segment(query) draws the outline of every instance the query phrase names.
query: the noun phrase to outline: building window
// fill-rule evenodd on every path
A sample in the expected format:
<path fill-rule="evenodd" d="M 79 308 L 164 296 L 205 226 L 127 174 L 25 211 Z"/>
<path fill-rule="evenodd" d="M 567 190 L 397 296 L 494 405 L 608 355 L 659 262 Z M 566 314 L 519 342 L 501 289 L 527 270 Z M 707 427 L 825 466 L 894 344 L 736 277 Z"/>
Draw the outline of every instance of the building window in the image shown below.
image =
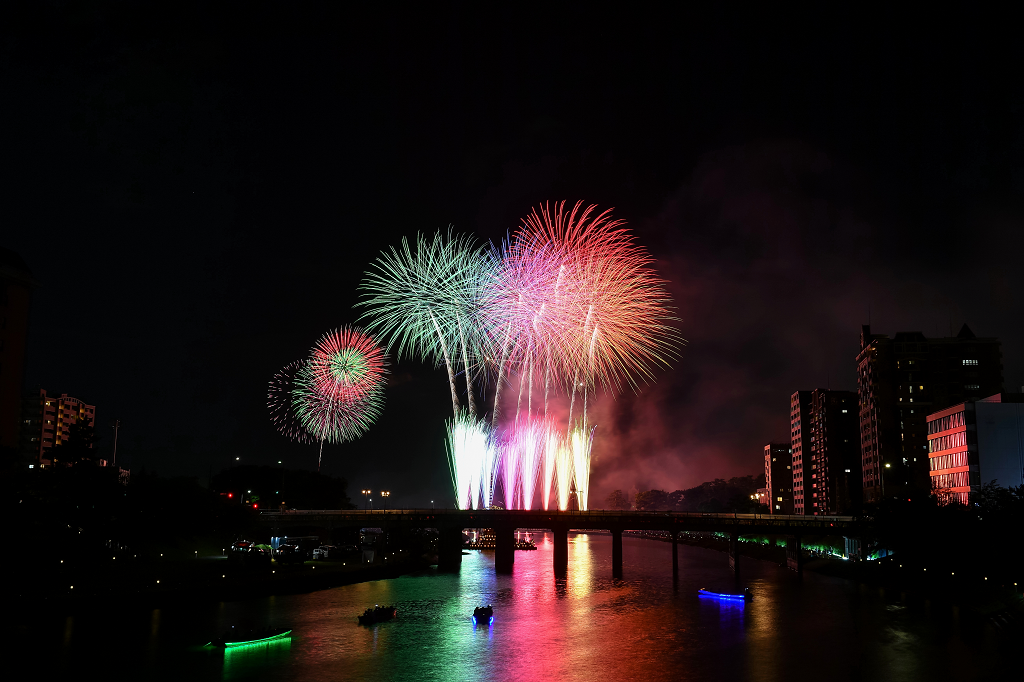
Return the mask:
<path fill-rule="evenodd" d="M 978 360 L 974 359 L 964 359 L 962 362 L 964 367 L 965 366 L 977 366 L 978 364 Z"/>

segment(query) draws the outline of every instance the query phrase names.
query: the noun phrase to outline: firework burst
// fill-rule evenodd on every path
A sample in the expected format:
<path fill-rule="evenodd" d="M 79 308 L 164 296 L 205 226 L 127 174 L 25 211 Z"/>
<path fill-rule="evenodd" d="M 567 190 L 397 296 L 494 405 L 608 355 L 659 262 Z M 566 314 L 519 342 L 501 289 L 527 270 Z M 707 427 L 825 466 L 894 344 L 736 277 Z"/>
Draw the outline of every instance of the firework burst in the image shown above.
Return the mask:
<path fill-rule="evenodd" d="M 325 334 L 311 351 L 309 366 L 316 392 L 327 398 L 345 403 L 356 403 L 382 391 L 386 372 L 385 354 L 372 338 L 357 328 L 345 326 Z"/>
<path fill-rule="evenodd" d="M 387 372 L 384 352 L 370 337 L 357 328 L 342 327 L 324 335 L 312 350 L 308 360 L 291 363 L 276 374 L 269 384 L 268 404 L 273 422 L 281 433 L 301 443 L 320 443 L 320 461 L 324 443 L 343 443 L 361 437 L 376 420 L 383 409 L 385 380 Z"/>
<path fill-rule="evenodd" d="M 365 316 L 370 319 L 369 328 L 383 335 L 400 356 L 411 356 L 446 365 L 455 417 L 448 424 L 449 459 L 457 503 L 464 508 L 490 504 L 499 481 L 506 508 L 532 507 L 538 486 L 542 506 L 566 509 L 573 494 L 580 509 L 588 508 L 591 455 L 595 428 L 587 422 L 588 397 L 595 391 L 618 392 L 626 385 L 637 388 L 676 358 L 682 341 L 674 325 L 671 300 L 648 252 L 636 243 L 624 222 L 579 201 L 570 209 L 562 202 L 535 208 L 500 248 L 481 248 L 471 238 L 438 232 L 433 237 L 417 236 L 414 247 L 406 240 L 377 259 L 363 281 Z M 487 375 L 496 377 L 492 412 L 486 423 L 477 416 L 474 382 Z M 551 394 L 569 399 L 568 421 L 557 429 L 548 413 Z M 502 420 L 507 387 L 517 386 L 515 415 Z M 464 376 L 467 410 L 462 409 L 457 374 Z M 581 416 L 575 417 L 577 394 L 581 393 Z"/>

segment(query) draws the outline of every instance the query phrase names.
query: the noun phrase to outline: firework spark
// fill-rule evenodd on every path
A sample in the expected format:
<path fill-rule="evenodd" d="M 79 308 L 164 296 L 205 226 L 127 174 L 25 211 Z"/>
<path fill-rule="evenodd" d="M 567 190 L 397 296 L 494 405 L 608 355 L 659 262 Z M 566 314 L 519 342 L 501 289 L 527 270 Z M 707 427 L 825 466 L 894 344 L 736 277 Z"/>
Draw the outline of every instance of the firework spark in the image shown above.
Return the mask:
<path fill-rule="evenodd" d="M 270 411 L 272 424 L 285 436 L 298 442 L 307 444 L 315 441 L 313 437 L 306 429 L 295 411 L 293 394 L 296 389 L 296 378 L 305 365 L 305 361 L 298 361 L 289 364 L 276 373 L 269 384 L 268 393 L 268 407 Z"/>

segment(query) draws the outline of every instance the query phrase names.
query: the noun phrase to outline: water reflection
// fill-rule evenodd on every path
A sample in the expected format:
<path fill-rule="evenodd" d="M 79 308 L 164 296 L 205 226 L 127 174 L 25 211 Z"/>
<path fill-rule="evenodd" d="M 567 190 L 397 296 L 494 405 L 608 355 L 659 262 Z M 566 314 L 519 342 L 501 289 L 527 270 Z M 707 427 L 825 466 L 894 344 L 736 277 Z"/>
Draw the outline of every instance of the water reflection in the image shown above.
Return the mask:
<path fill-rule="evenodd" d="M 35 654 L 43 673 L 70 672 L 100 666 L 113 678 L 190 680 L 460 680 L 749 679 L 786 680 L 807 679 L 809 671 L 828 671 L 829 679 L 890 678 L 897 672 L 905 679 L 943 679 L 950 670 L 939 663 L 955 650 L 960 671 L 991 670 L 998 642 L 986 639 L 978 648 L 963 643 L 955 627 L 933 628 L 924 613 L 888 606 L 875 590 L 807 573 L 802 580 L 790 571 L 768 563 L 744 560 L 742 585 L 736 585 L 722 553 L 680 546 L 678 586 L 672 580 L 671 544 L 627 537 L 623 539 L 624 580 L 612 580 L 610 535 L 570 535 L 568 576 L 554 578 L 552 535 L 535 533 L 536 551 L 516 551 L 513 575 L 497 576 L 493 569 L 493 551 L 468 552 L 458 574 L 426 573 L 311 593 L 222 603 L 167 606 L 160 610 L 83 612 L 72 619 L 54 615 L 21 640 L 27 655 Z M 293 639 L 219 653 L 200 646 L 233 625 L 239 627 L 292 627 Z M 357 625 L 356 615 L 374 604 L 396 604 L 398 619 L 368 627 Z M 697 598 L 698 588 L 733 592 L 749 586 L 756 597 L 750 602 Z M 495 623 L 473 625 L 473 608 L 492 603 Z M 107 654 L 111 637 L 119 643 L 117 658 Z"/>
<path fill-rule="evenodd" d="M 257 645 L 223 649 L 223 661 L 222 680 L 245 679 L 254 675 L 267 668 L 278 668 L 288 661 L 291 651 L 291 639 L 287 638 Z"/>

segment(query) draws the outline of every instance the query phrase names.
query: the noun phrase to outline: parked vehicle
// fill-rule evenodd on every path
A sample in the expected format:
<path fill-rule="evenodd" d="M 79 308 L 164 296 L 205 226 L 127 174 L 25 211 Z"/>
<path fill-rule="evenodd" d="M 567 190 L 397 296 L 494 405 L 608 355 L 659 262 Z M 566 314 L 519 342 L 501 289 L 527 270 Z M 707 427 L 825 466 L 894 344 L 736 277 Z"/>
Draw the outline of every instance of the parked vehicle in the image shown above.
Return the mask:
<path fill-rule="evenodd" d="M 335 546 L 327 545 L 323 545 L 313 550 L 313 559 L 327 559 L 332 554 L 337 554 L 337 549 Z"/>
<path fill-rule="evenodd" d="M 299 563 L 305 560 L 305 554 L 298 544 L 281 543 L 275 552 L 276 560 L 282 563 Z"/>

